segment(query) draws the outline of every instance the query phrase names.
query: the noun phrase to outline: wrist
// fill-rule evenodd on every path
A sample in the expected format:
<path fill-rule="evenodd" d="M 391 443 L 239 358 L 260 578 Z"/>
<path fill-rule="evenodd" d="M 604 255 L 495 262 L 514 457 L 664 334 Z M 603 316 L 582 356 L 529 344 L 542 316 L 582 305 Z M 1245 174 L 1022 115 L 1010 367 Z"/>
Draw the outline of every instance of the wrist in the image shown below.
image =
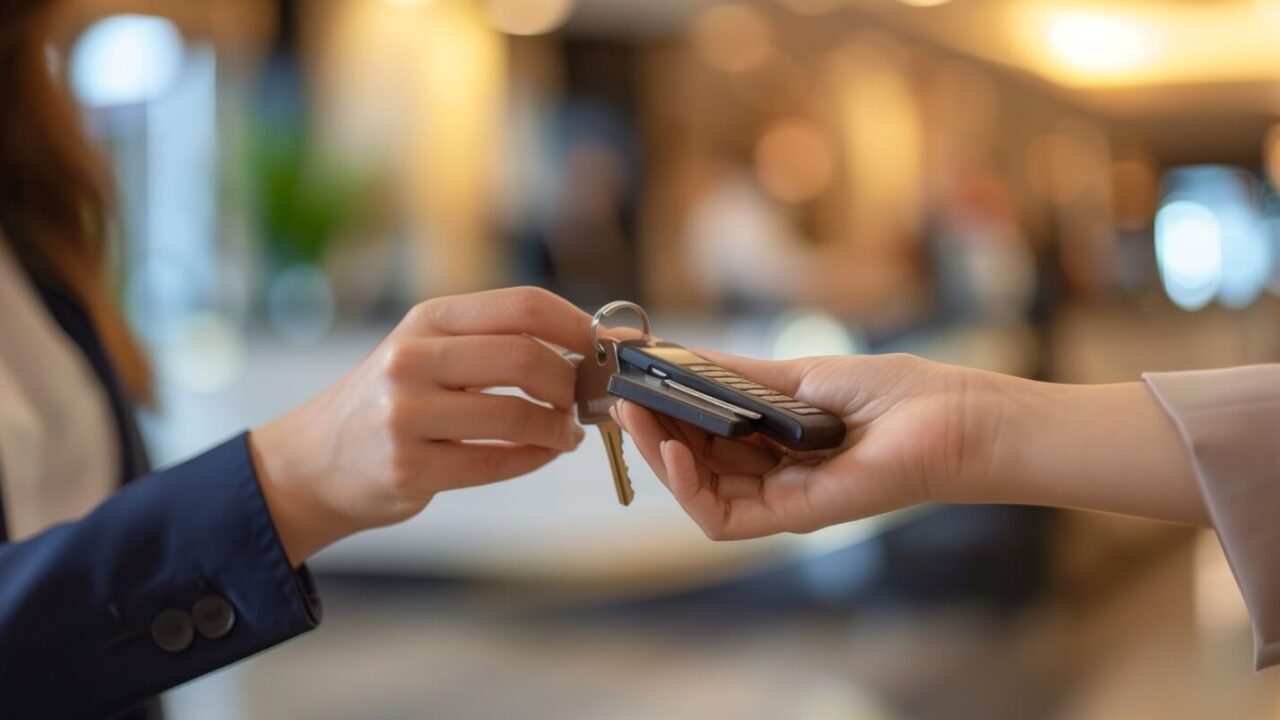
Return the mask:
<path fill-rule="evenodd" d="M 1175 427 L 1148 388 L 1139 382 L 1098 385 L 1055 384 L 1008 378 L 1006 419 L 987 501 L 1088 509 L 1205 526 L 1209 522 L 1188 453 Z"/>
<path fill-rule="evenodd" d="M 306 461 L 306 454 L 297 445 L 299 434 L 292 430 L 290 416 L 285 416 L 252 431 L 249 436 L 249 447 L 262 494 L 279 537 L 291 564 L 296 567 L 322 548 L 358 529 L 322 499 L 322 481 Z"/>

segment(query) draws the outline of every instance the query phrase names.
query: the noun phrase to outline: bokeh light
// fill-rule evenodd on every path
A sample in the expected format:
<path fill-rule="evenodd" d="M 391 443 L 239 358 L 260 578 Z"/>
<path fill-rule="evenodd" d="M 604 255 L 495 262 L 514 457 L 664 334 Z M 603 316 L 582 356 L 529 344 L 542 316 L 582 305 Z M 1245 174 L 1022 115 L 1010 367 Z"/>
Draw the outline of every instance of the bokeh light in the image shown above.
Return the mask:
<path fill-rule="evenodd" d="M 708 64 L 723 71 L 738 72 L 748 70 L 765 61 L 773 50 L 774 44 L 773 32 L 766 17 L 756 9 L 738 4 L 722 4 L 703 10 L 694 20 L 692 26 L 692 38 L 695 49 Z"/>
<path fill-rule="evenodd" d="M 777 321 L 773 351 L 774 360 L 782 360 L 825 355 L 848 355 L 858 352 L 858 346 L 849 330 L 834 316 L 827 312 L 816 309 L 799 309 L 784 315 Z"/>
<path fill-rule="evenodd" d="M 575 6 L 575 0 L 487 0 L 486 9 L 490 20 L 495 28 L 506 34 L 528 36 L 544 34 L 558 29 L 567 21 Z"/>
<path fill-rule="evenodd" d="M 236 323 L 223 313 L 212 311 L 200 311 L 186 316 L 178 323 L 174 337 L 164 344 L 162 355 L 163 371 L 172 375 L 174 381 L 185 390 L 200 393 L 216 393 L 226 390 L 239 380 L 245 370 L 246 350 L 243 335 Z"/>
<path fill-rule="evenodd" d="M 914 7 L 937 7 L 948 3 L 952 0 L 899 0 L 902 4 Z"/>
<path fill-rule="evenodd" d="M 815 123 L 802 119 L 792 118 L 776 122 L 767 129 L 758 142 L 755 151 L 755 167 L 757 179 L 765 190 L 775 197 L 786 202 L 801 202 L 814 199 L 829 188 L 834 171 L 834 157 L 830 146 Z"/>
<path fill-rule="evenodd" d="M 812 357 L 816 355 L 851 355 L 859 351 L 858 344 L 843 322 L 827 311 L 815 309 L 798 309 L 779 317 L 773 343 L 773 360 L 793 360 L 797 357 Z"/>
<path fill-rule="evenodd" d="M 1153 53 L 1152 40 L 1139 23 L 1111 15 L 1072 12 L 1059 15 L 1051 20 L 1048 31 L 1050 46 L 1059 59 L 1072 68 L 1086 72 L 1103 74 L 1131 69 L 1149 60 Z"/>
<path fill-rule="evenodd" d="M 145 102 L 159 96 L 171 87 L 182 67 L 184 56 L 184 42 L 176 26 L 168 19 L 146 15 L 122 14 L 105 18 L 87 29 L 73 47 L 70 63 L 71 88 L 79 101 L 92 106 L 110 106 Z"/>
<path fill-rule="evenodd" d="M 1222 235 L 1218 220 L 1212 211 L 1202 203 L 1189 200 L 1174 200 L 1161 207 L 1157 214 L 1155 224 L 1156 255 L 1160 274 L 1167 294 L 1174 303 L 1183 309 L 1196 310 L 1208 304 L 1218 292 L 1222 277 Z"/>
<path fill-rule="evenodd" d="M 1234 167 L 1206 165 L 1178 168 L 1169 172 L 1164 180 L 1168 195 L 1166 204 L 1157 216 L 1156 237 L 1157 260 L 1170 297 L 1180 306 L 1193 309 L 1205 305 L 1205 294 L 1229 308 L 1242 308 L 1252 304 L 1271 279 L 1275 250 L 1257 202 L 1257 178 Z"/>

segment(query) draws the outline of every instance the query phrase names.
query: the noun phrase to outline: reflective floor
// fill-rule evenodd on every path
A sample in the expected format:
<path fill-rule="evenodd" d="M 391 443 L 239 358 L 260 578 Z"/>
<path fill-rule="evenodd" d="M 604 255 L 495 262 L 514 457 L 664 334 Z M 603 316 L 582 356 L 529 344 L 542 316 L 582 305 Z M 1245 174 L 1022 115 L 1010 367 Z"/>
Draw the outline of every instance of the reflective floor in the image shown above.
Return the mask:
<path fill-rule="evenodd" d="M 480 586 L 428 581 L 361 581 L 321 578 L 327 617 L 319 630 L 170 694 L 167 706 L 174 720 L 213 718 L 830 718 L 1264 718 L 1280 716 L 1280 677 L 1253 673 L 1249 631 L 1212 537 L 1182 534 L 1096 582 L 1063 587 L 1009 615 L 949 604 L 911 611 L 881 604 L 851 609 L 766 607 L 718 601 L 713 594 L 623 604 L 590 599 L 590 591 L 522 585 Z"/>

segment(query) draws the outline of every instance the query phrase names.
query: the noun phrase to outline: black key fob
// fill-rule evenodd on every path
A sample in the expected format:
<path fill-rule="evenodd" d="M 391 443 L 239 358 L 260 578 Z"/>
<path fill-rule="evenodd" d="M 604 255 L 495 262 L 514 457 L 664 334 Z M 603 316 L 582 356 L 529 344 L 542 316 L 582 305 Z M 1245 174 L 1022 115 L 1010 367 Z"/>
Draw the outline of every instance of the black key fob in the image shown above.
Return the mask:
<path fill-rule="evenodd" d="M 676 418 L 723 437 L 739 437 L 758 432 L 788 448 L 799 451 L 822 450 L 839 446 L 844 440 L 846 429 L 842 419 L 830 413 L 738 376 L 683 347 L 671 343 L 628 340 L 617 345 L 618 372 L 609 379 L 608 392 L 654 411 Z"/>

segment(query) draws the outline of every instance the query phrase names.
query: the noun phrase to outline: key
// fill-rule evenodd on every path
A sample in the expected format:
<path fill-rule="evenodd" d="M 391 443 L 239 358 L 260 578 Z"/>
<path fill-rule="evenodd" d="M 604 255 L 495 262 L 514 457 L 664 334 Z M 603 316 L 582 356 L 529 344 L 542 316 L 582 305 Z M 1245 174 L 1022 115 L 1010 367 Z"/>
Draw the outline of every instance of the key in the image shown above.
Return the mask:
<path fill-rule="evenodd" d="M 618 371 L 617 343 L 606 339 L 600 342 L 606 353 L 602 361 L 593 353 L 583 358 L 577 369 L 575 392 L 578 419 L 581 424 L 596 426 L 601 434 L 606 450 L 618 500 L 624 506 L 628 506 L 634 498 L 634 492 L 624 457 L 621 430 L 608 412 L 617 399 L 607 392 L 610 378 Z"/>

